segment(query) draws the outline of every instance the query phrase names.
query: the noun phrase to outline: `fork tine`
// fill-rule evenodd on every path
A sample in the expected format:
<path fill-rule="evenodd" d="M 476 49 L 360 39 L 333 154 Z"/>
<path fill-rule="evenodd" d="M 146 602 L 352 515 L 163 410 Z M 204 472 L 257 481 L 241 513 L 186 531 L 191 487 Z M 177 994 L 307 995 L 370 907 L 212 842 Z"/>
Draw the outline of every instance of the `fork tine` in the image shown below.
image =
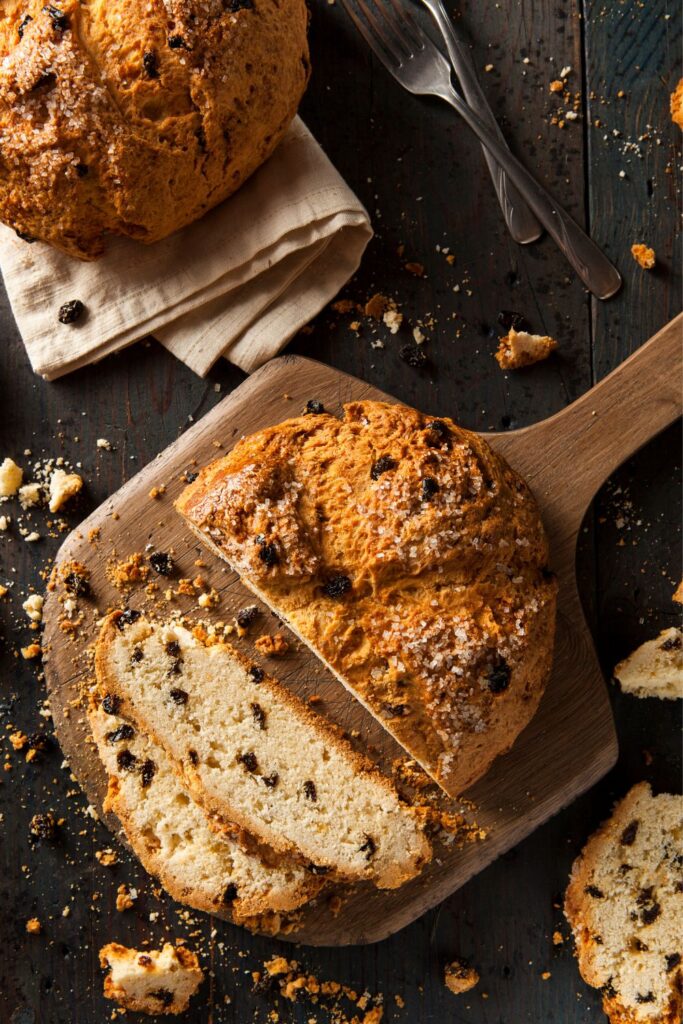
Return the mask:
<path fill-rule="evenodd" d="M 402 31 L 415 50 L 422 50 L 425 46 L 425 36 L 422 30 L 415 20 L 410 12 L 401 2 L 401 0 L 390 0 L 391 4 L 395 11 L 401 24 Z"/>
<path fill-rule="evenodd" d="M 411 56 L 410 49 L 406 46 L 401 34 L 394 23 L 391 15 L 385 9 L 380 0 L 374 0 L 374 8 L 365 0 L 357 0 L 358 5 L 363 14 L 387 50 L 399 65 Z"/>
<path fill-rule="evenodd" d="M 358 14 L 352 0 L 340 0 L 342 5 L 369 47 L 390 70 L 394 71 L 401 65 L 401 57 L 390 49 L 384 41 L 381 34 L 375 27 L 371 28 Z"/>

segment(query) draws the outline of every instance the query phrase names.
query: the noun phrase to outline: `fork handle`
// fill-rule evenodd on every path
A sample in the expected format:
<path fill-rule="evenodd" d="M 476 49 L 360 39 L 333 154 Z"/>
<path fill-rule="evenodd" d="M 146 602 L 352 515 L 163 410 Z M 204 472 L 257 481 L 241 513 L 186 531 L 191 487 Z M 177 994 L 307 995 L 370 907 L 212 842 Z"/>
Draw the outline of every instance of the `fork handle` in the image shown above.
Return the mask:
<path fill-rule="evenodd" d="M 497 136 L 502 145 L 508 148 L 502 132 L 495 118 L 478 79 L 469 53 L 455 32 L 441 0 L 421 0 L 435 21 L 445 41 L 450 59 L 465 97 L 470 107 Z M 503 168 L 483 145 L 484 155 L 509 233 L 516 243 L 527 244 L 537 239 L 542 234 L 542 227 Z"/>
<path fill-rule="evenodd" d="M 445 87 L 432 93 L 443 99 L 457 111 L 505 171 L 531 209 L 551 236 L 586 287 L 600 299 L 608 299 L 621 288 L 621 275 L 599 248 L 569 215 L 559 206 L 545 189 L 526 169 L 464 100 L 453 87 Z"/>

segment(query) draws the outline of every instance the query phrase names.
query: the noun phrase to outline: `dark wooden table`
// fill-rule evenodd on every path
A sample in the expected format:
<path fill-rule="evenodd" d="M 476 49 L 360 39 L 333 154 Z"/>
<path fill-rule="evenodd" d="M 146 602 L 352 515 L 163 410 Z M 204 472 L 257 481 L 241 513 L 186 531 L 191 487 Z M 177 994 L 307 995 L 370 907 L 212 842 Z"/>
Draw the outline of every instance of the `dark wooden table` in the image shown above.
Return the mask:
<path fill-rule="evenodd" d="M 409 337 L 381 332 L 383 350 L 349 329 L 350 318 L 326 312 L 290 348 L 353 372 L 414 405 L 479 430 L 516 428 L 547 416 L 578 397 L 679 311 L 680 275 L 675 231 L 680 194 L 676 148 L 681 136 L 668 117 L 669 94 L 679 77 L 680 27 L 676 6 L 665 0 L 566 3 L 530 0 L 460 5 L 460 24 L 473 44 L 475 61 L 511 144 L 617 262 L 626 281 L 620 296 L 606 304 L 589 299 L 548 239 L 522 250 L 507 239 L 478 145 L 444 106 L 410 98 L 369 58 L 338 8 L 317 0 L 311 26 L 314 74 L 302 113 L 330 156 L 367 205 L 377 232 L 360 271 L 343 294 L 361 302 L 376 290 L 396 297 L 409 322 L 427 321 L 429 368 L 415 371 L 398 356 Z M 638 701 L 611 690 L 621 747 L 618 765 L 603 782 L 439 907 L 390 940 L 369 948 L 298 950 L 195 915 L 185 922 L 126 853 L 115 869 L 100 867 L 93 854 L 109 844 L 109 834 L 92 820 L 55 744 L 28 766 L 6 740 L 11 728 L 50 733 L 52 724 L 38 713 L 44 694 L 38 666 L 17 656 L 30 637 L 21 604 L 30 585 L 37 588 L 60 539 L 47 536 L 44 513 L 35 514 L 44 539 L 27 545 L 14 528 L 0 538 L 0 581 L 14 584 L 1 603 L 0 738 L 12 770 L 0 773 L 0 1021 L 15 1024 L 92 1024 L 109 1019 L 112 1007 L 102 999 L 97 950 L 107 940 L 160 942 L 169 935 L 190 936 L 208 954 L 213 976 L 187 1018 L 202 1023 L 266 1021 L 273 1002 L 251 992 L 248 972 L 277 951 L 296 956 L 309 971 L 385 997 L 387 1021 L 488 1024 L 569 1024 L 602 1019 L 599 995 L 580 981 L 559 904 L 570 866 L 585 838 L 632 783 L 647 778 L 658 791 L 680 785 L 680 708 L 670 702 Z M 238 383 L 243 375 L 224 363 L 201 381 L 151 341 L 49 385 L 32 375 L 5 300 L 2 307 L 0 451 L 26 465 L 34 458 L 63 455 L 82 464 L 87 491 L 69 518 L 75 524 Z M 680 577 L 680 429 L 670 429 L 619 471 L 597 497 L 580 552 L 584 599 L 607 676 L 620 656 L 678 618 L 670 597 Z M 501 309 L 524 312 L 535 329 L 559 338 L 558 356 L 524 373 L 503 375 L 493 360 Z M 470 995 L 456 998 L 442 986 L 443 964 L 457 955 L 472 959 L 482 980 Z M 28 827 L 34 812 L 48 809 L 65 818 L 57 844 L 30 845 Z M 557 111 L 568 108 L 548 87 L 565 66 L 579 117 L 561 128 Z M 328 1021 L 327 1012 L 308 1003 L 279 1005 L 281 1022 Z M 633 263 L 629 249 L 641 240 L 656 248 L 658 269 L 648 274 Z M 115 889 L 124 880 L 141 891 L 135 909 L 122 914 L 114 910 Z M 24 922 L 35 915 L 44 923 L 42 936 L 26 935 Z M 405 260 L 424 264 L 424 278 L 405 271 Z M 101 436 L 113 443 L 113 452 L 95 447 Z M 552 944 L 557 929 L 566 941 Z"/>

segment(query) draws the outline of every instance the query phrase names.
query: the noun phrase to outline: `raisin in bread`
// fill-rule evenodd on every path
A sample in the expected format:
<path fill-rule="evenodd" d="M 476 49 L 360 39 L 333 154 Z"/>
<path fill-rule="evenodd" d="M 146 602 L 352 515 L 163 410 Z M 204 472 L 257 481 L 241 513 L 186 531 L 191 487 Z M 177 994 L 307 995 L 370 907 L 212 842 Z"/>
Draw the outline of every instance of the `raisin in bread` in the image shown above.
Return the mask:
<path fill-rule="evenodd" d="M 239 573 L 243 581 L 275 611 L 448 793 L 459 793 L 484 774 L 496 756 L 507 750 L 536 711 L 549 675 L 554 637 L 556 581 L 547 568 L 548 546 L 537 506 L 527 486 L 479 436 L 461 429 L 448 419 L 431 419 L 407 407 L 367 401 L 345 405 L 342 419 L 324 413 L 292 419 L 241 440 L 229 454 L 205 468 L 182 493 L 175 506 L 198 536 Z"/>
<path fill-rule="evenodd" d="M 108 616 L 96 644 L 95 664 L 103 707 L 112 707 L 155 739 L 170 755 L 192 794 L 209 812 L 241 826 L 279 852 L 298 854 L 314 873 L 349 879 L 369 879 L 382 888 L 394 888 L 416 875 L 432 853 L 415 811 L 401 802 L 389 781 L 366 759 L 357 754 L 328 724 L 259 668 L 252 666 L 227 644 L 207 642 L 180 626 L 155 625 L 131 611 Z"/>
<path fill-rule="evenodd" d="M 74 256 L 90 260 L 102 253 L 107 233 L 153 242 L 198 218 L 237 189 L 276 147 L 294 116 L 309 75 L 306 0 L 173 0 L 151 3 L 146 0 L 54 0 L 6 0 L 0 6 L 0 136 L 2 140 L 0 218 L 27 240 L 41 239 Z"/>
<path fill-rule="evenodd" d="M 88 718 L 100 757 L 109 776 L 109 785 L 105 808 L 116 815 L 132 848 L 147 871 L 156 876 L 173 898 L 196 909 L 210 913 L 229 911 L 236 922 L 253 916 L 277 914 L 295 909 L 317 894 L 323 880 L 314 876 L 292 858 L 259 848 L 247 839 L 224 830 L 217 832 L 183 785 L 168 756 L 160 746 L 119 716 L 106 713 L 101 703 L 90 707 Z"/>
<path fill-rule="evenodd" d="M 681 1024 L 681 956 L 683 945 L 683 797 L 664 794 L 653 796 L 648 783 L 637 784 L 616 807 L 612 815 L 590 839 L 573 867 L 565 899 L 565 912 L 574 933 L 581 975 L 588 984 L 603 990 L 603 1008 L 613 1024 Z"/>
<path fill-rule="evenodd" d="M 662 631 L 657 638 L 643 644 L 615 667 L 614 675 L 621 685 L 622 690 L 638 697 L 683 698 L 683 633 L 678 627 L 672 627 Z"/>
<path fill-rule="evenodd" d="M 101 967 L 108 972 L 104 980 L 104 996 L 115 1001 L 124 1009 L 154 1015 L 177 1015 L 183 1013 L 188 1007 L 190 999 L 198 989 L 203 979 L 203 974 L 195 954 L 182 945 L 174 946 L 166 942 L 161 950 L 138 950 L 129 948 L 117 943 L 109 943 L 102 948 L 99 955 Z"/>

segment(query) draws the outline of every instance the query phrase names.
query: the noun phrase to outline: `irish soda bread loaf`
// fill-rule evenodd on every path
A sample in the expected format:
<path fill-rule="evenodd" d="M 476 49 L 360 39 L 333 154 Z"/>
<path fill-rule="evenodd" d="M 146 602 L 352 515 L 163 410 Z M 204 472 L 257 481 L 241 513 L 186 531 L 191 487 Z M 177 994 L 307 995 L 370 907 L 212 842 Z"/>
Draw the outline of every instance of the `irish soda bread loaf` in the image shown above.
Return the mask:
<path fill-rule="evenodd" d="M 415 812 L 400 801 L 390 782 L 340 738 L 319 716 L 225 643 L 208 644 L 180 626 L 157 626 L 129 612 L 112 614 L 104 623 L 96 648 L 96 670 L 103 708 L 114 706 L 129 721 L 153 736 L 175 762 L 193 796 L 210 812 L 239 825 L 281 853 L 298 854 L 314 874 L 372 880 L 380 887 L 393 889 L 417 874 L 431 853 Z"/>
<path fill-rule="evenodd" d="M 176 946 L 166 943 L 161 950 L 138 950 L 128 948 L 118 943 L 109 943 L 100 949 L 100 966 L 108 972 L 104 982 L 104 994 L 106 998 L 114 1000 L 127 1010 L 153 1015 L 162 1014 L 177 1015 L 183 1013 L 188 1007 L 190 999 L 203 980 L 203 974 L 195 954 L 183 946 Z"/>
<path fill-rule="evenodd" d="M 228 455 L 207 467 L 181 494 L 176 507 L 201 538 L 239 573 L 246 584 L 276 611 L 446 791 L 457 794 L 483 775 L 496 756 L 509 748 L 535 711 L 549 675 L 553 643 L 556 583 L 547 569 L 548 547 L 536 504 L 525 483 L 476 435 L 443 418 L 434 420 L 406 407 L 373 402 L 346 404 L 341 420 L 323 412 L 292 419 L 241 440 Z"/>
<path fill-rule="evenodd" d="M 613 1024 L 681 1024 L 681 995 L 683 934 L 683 798 L 665 794 L 653 797 L 648 783 L 637 784 L 616 807 L 612 816 L 590 839 L 574 865 L 565 899 L 565 912 L 574 932 L 581 975 L 588 984 L 603 990 L 603 1008 Z"/>
<path fill-rule="evenodd" d="M 319 891 L 322 882 L 289 856 L 246 847 L 242 837 L 212 829 L 204 811 L 197 805 L 183 785 L 172 763 L 161 747 L 117 715 L 107 713 L 100 703 L 89 710 L 89 720 L 99 753 L 109 777 L 109 786 L 104 808 L 115 813 L 131 846 L 146 870 L 155 875 L 175 900 L 206 912 L 229 911 L 236 922 L 258 915 L 288 911 L 300 906 Z"/>
<path fill-rule="evenodd" d="M 235 191 L 277 146 L 294 115 L 309 74 L 305 0 L 57 0 L 6 0 L 0 6 L 0 218 L 24 237 L 42 239 L 75 256 L 88 259 L 101 254 L 106 233 L 115 233 L 152 243 L 194 220 Z"/>

